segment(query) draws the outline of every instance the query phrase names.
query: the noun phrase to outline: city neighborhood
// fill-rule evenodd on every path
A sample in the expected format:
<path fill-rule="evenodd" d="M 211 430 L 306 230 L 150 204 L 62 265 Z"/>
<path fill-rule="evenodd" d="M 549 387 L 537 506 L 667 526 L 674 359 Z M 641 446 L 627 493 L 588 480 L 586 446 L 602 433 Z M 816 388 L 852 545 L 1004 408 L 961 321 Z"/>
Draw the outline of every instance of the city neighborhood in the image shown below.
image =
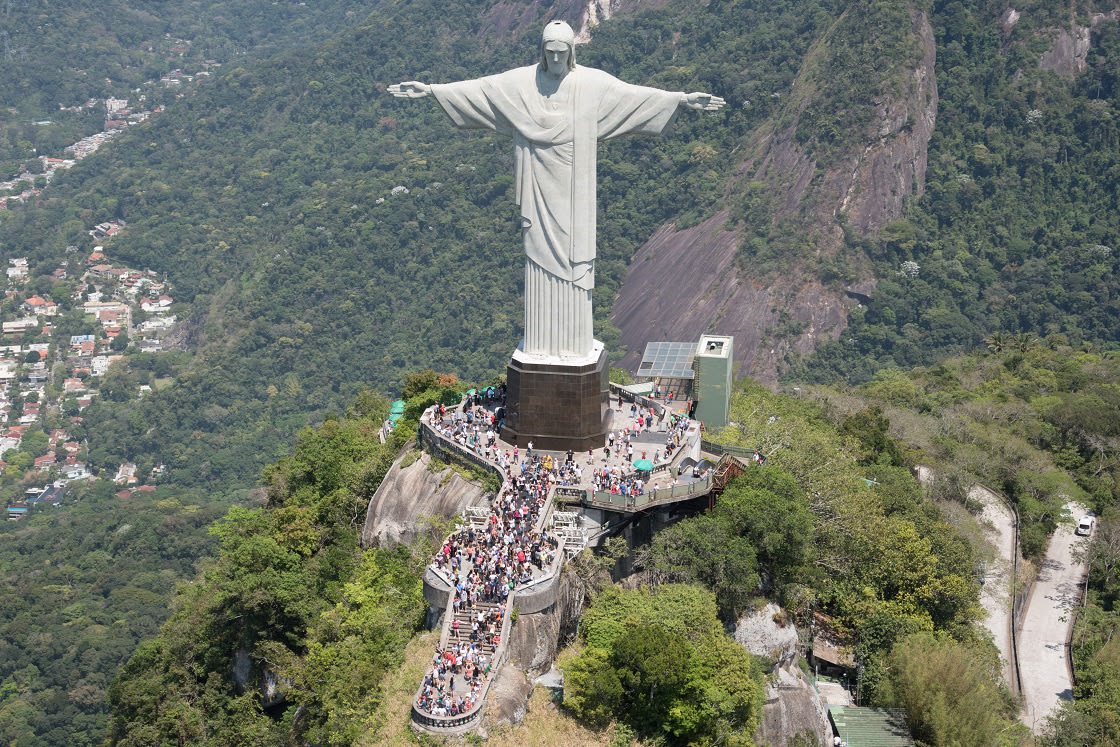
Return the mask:
<path fill-rule="evenodd" d="M 9 259 L 6 271 L 7 288 L 2 308 L 2 339 L 0 345 L 0 487 L 9 488 L 6 510 L 8 520 L 19 520 L 37 505 L 60 505 L 68 482 L 110 476 L 121 488 L 118 497 L 127 497 L 131 491 L 149 489 L 160 471 L 158 467 L 147 475 L 137 474 L 136 464 L 120 464 L 113 475 L 95 475 L 86 460 L 90 444 L 73 439 L 68 430 L 82 422 L 82 412 L 98 395 L 100 383 L 115 365 L 131 354 L 163 352 L 167 333 L 175 326 L 174 299 L 166 282 L 151 271 L 133 269 L 113 262 L 100 244 L 83 257 L 75 246 L 67 247 L 64 260 L 44 277 L 42 266 L 33 273 L 26 257 Z M 89 228 L 94 241 L 109 239 L 127 228 L 122 221 L 105 221 Z M 135 397 L 143 397 L 151 391 L 150 385 L 138 386 Z M 77 323 L 84 333 L 70 334 Z"/>
<path fill-rule="evenodd" d="M 168 283 L 151 271 L 134 269 L 111 260 L 104 247 L 126 228 L 124 220 L 106 220 L 86 228 L 94 249 L 87 255 L 75 245 L 67 246 L 56 266 L 36 266 L 30 257 L 8 258 L 4 301 L 0 309 L 0 482 L 8 521 L 20 520 L 38 506 L 61 506 L 69 482 L 107 476 L 120 486 L 117 496 L 123 499 L 135 491 L 154 490 L 153 483 L 164 471 L 158 464 L 148 474 L 139 474 L 135 463 L 118 464 L 113 472 L 92 469 L 87 460 L 92 434 L 79 441 L 69 433 L 83 423 L 82 412 L 98 395 L 101 382 L 113 366 L 131 354 L 162 353 L 167 335 L 177 323 Z M 92 99 L 74 109 L 104 108 L 104 128 L 66 147 L 64 158 L 41 155 L 13 177 L 0 182 L 0 210 L 40 195 L 57 173 L 70 168 L 128 129 L 163 111 L 163 105 L 146 108 L 141 94 L 137 106 L 122 98 Z M 172 91 L 207 75 L 218 63 L 208 60 L 195 75 L 174 69 L 152 84 Z M 152 388 L 141 384 L 134 395 L 144 397 Z"/>

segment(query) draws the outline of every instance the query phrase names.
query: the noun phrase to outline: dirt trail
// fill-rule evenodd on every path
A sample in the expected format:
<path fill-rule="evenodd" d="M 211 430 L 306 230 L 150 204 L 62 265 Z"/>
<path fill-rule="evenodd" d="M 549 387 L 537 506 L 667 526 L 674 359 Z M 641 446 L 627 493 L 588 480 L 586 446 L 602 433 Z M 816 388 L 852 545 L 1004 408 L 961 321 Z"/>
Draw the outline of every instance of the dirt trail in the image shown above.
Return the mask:
<path fill-rule="evenodd" d="M 978 518 L 986 539 L 993 548 L 993 557 L 985 563 L 980 602 L 987 613 L 983 622 L 984 627 L 990 632 L 1000 655 L 1002 665 L 1001 672 L 1005 680 L 1014 692 L 1017 683 L 1014 677 L 1014 654 L 1011 632 L 1011 598 L 1015 555 L 1018 551 L 1015 541 L 1014 516 L 1007 504 L 995 493 L 978 483 L 970 488 L 968 496 L 983 507 Z M 927 486 L 934 478 L 933 470 L 920 465 L 917 469 L 917 480 Z"/>

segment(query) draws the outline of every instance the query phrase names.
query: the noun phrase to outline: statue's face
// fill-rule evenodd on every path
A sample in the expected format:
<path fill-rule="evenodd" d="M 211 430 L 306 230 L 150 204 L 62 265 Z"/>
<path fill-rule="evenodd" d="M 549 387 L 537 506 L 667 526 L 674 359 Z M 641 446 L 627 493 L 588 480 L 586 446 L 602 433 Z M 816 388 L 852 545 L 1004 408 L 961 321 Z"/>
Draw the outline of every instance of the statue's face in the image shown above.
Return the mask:
<path fill-rule="evenodd" d="M 560 75 L 564 73 L 568 70 L 568 59 L 571 53 L 568 45 L 562 42 L 550 41 L 545 44 L 544 51 L 544 57 L 548 73 L 555 75 Z"/>

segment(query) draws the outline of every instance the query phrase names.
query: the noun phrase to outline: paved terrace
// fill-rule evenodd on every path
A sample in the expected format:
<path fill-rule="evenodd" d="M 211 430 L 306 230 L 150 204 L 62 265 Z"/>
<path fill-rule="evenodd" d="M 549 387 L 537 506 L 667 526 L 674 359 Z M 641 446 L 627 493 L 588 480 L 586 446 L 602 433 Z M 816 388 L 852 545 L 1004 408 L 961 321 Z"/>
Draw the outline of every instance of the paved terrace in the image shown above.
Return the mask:
<path fill-rule="evenodd" d="M 468 508 L 463 523 L 447 538 L 425 574 L 426 586 L 446 594 L 447 602 L 439 645 L 413 702 L 413 725 L 428 732 L 447 734 L 464 733 L 477 725 L 489 686 L 506 657 L 514 598 L 542 591 L 558 576 L 566 551 L 578 552 L 584 545 L 578 514 L 552 510 L 558 490 L 569 501 L 629 513 L 655 504 L 683 500 L 710 492 L 711 476 L 676 475 L 676 465 L 687 452 L 698 453 L 699 434 L 697 425 L 666 405 L 645 399 L 629 400 L 612 397 L 614 431 L 603 448 L 584 453 L 540 452 L 500 440 L 495 415 L 501 399 L 473 395 L 452 409 L 431 407 L 421 419 L 420 440 L 428 450 L 450 453 L 500 475 L 504 485 L 490 505 Z M 632 464 L 635 460 L 648 459 L 653 465 L 640 473 Z"/>

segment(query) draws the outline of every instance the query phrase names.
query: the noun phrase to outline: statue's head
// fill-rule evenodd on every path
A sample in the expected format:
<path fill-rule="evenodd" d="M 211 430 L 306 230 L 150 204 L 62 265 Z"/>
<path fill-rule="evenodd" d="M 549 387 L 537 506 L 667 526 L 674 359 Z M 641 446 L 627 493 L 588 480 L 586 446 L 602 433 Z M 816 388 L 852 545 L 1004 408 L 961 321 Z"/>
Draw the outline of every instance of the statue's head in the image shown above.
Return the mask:
<path fill-rule="evenodd" d="M 550 61 L 548 51 L 567 51 L 567 69 L 572 70 L 575 66 L 575 33 L 568 23 L 556 19 L 545 26 L 542 36 L 541 47 L 540 63 L 544 69 L 548 70 Z"/>

